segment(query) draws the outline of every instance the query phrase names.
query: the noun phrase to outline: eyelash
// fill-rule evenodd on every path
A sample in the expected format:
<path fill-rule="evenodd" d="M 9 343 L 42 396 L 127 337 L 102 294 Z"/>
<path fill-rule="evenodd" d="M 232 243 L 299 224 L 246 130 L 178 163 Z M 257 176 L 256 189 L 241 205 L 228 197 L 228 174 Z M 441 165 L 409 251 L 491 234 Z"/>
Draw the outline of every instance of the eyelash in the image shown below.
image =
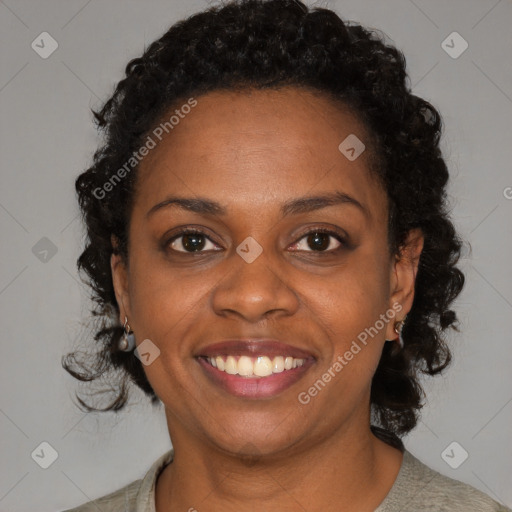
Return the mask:
<path fill-rule="evenodd" d="M 325 228 L 313 228 L 301 234 L 297 241 L 292 245 L 295 245 L 304 238 L 312 234 L 325 234 L 331 236 L 337 240 L 341 245 L 334 249 L 319 251 L 304 251 L 319 254 L 333 254 L 345 247 L 349 247 L 348 243 L 342 235 L 336 231 Z M 167 250 L 181 254 L 190 254 L 188 255 L 200 254 L 208 252 L 203 250 L 199 251 L 177 251 L 173 249 L 169 249 L 168 247 L 171 243 L 185 235 L 192 234 L 197 234 L 202 235 L 211 242 L 214 243 L 206 233 L 199 229 L 195 228 L 185 228 L 176 233 L 164 243 L 164 246 Z"/>

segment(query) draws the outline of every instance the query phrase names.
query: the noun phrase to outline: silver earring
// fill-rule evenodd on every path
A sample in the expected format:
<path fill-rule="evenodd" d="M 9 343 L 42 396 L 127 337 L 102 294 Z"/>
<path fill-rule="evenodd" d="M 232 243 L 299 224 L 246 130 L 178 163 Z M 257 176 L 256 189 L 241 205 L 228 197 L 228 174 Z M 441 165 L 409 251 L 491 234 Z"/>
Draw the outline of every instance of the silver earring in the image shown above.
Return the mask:
<path fill-rule="evenodd" d="M 398 341 L 400 348 L 404 348 L 404 342 L 402 334 L 403 327 L 406 319 L 408 315 L 406 315 L 403 320 L 400 321 L 396 323 L 394 327 L 395 332 L 399 335 L 397 342 Z"/>
<path fill-rule="evenodd" d="M 125 321 L 123 326 L 124 332 L 122 337 L 119 341 L 118 346 L 119 351 L 129 352 L 135 349 L 135 337 L 128 324 L 128 320 L 125 315 Z"/>

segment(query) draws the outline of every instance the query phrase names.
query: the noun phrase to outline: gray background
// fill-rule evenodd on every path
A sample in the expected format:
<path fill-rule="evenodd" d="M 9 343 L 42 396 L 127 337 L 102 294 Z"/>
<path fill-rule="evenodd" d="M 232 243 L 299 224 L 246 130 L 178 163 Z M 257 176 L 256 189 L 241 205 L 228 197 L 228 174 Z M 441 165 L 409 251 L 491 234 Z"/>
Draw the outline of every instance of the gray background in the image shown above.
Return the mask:
<path fill-rule="evenodd" d="M 82 234 L 74 192 L 74 179 L 89 163 L 98 141 L 89 112 L 109 96 L 129 59 L 137 56 L 173 22 L 208 5 L 203 1 L 3 0 L 0 4 L 1 72 L 0 87 L 1 151 L 0 226 L 2 237 L 0 282 L 1 340 L 0 379 L 2 390 L 0 413 L 1 442 L 0 511 L 57 511 L 115 490 L 141 476 L 159 455 L 170 446 L 162 409 L 152 410 L 140 392 L 134 392 L 129 411 L 120 413 L 84 414 L 70 400 L 78 384 L 60 367 L 61 356 L 87 337 L 88 292 L 79 281 L 74 264 L 82 246 Z M 469 483 L 512 507 L 512 452 L 510 434 L 512 414 L 512 356 L 510 325 L 512 311 L 511 252 L 512 175 L 511 170 L 512 56 L 512 3 L 508 0 L 386 0 L 335 0 L 315 4 L 334 8 L 341 16 L 383 30 L 406 55 L 413 91 L 439 107 L 445 122 L 443 150 L 453 176 L 449 190 L 455 223 L 474 251 L 466 254 L 462 265 L 468 284 L 456 304 L 462 323 L 462 333 L 451 335 L 456 361 L 445 376 L 424 382 L 430 397 L 419 426 L 406 440 L 406 446 L 421 460 L 446 475 Z M 453 470 L 440 455 L 455 440 L 470 454 L 466 461 Z M 455 30 L 470 44 L 467 50 L 455 60 L 440 45 Z M 42 469 L 30 455 L 45 440 L 59 455 L 49 469 Z M 58 42 L 58 49 L 45 60 L 30 45 L 45 30 Z M 447 43 L 459 49 L 460 42 Z"/>

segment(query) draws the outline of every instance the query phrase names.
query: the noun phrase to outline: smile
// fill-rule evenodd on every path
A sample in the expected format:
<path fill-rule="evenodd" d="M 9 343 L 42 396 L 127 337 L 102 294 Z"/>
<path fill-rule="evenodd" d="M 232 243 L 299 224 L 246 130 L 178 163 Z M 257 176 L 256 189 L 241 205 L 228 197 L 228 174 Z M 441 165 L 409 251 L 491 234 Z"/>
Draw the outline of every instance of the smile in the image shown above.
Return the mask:
<path fill-rule="evenodd" d="M 290 356 L 277 356 L 271 357 L 262 355 L 254 357 L 244 356 L 221 355 L 208 357 L 202 356 L 195 358 L 209 382 L 219 389 L 233 396 L 246 399 L 269 399 L 275 397 L 300 380 L 315 362 L 315 358 L 294 358 Z"/>
<path fill-rule="evenodd" d="M 219 355 L 215 357 L 208 357 L 207 360 L 212 367 L 231 375 L 237 375 L 249 378 L 261 378 L 291 370 L 295 368 L 303 366 L 305 359 L 299 358 L 294 358 L 291 356 L 277 356 L 273 357 L 265 356 L 252 357 L 244 356 L 232 356 L 234 355 L 223 356 Z"/>

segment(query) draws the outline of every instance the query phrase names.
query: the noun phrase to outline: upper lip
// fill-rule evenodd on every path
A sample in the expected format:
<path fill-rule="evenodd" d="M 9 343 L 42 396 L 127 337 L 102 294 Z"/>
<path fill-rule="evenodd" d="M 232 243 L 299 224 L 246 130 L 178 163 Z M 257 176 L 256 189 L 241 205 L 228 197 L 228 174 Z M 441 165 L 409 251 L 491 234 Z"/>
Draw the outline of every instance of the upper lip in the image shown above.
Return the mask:
<path fill-rule="evenodd" d="M 253 357 L 261 355 L 270 356 L 288 356 L 305 359 L 314 358 L 313 354 L 307 350 L 301 349 L 274 339 L 258 339 L 253 338 L 249 339 L 231 339 L 213 343 L 199 350 L 196 355 L 199 356 L 212 357 L 220 355 L 248 356 Z"/>

